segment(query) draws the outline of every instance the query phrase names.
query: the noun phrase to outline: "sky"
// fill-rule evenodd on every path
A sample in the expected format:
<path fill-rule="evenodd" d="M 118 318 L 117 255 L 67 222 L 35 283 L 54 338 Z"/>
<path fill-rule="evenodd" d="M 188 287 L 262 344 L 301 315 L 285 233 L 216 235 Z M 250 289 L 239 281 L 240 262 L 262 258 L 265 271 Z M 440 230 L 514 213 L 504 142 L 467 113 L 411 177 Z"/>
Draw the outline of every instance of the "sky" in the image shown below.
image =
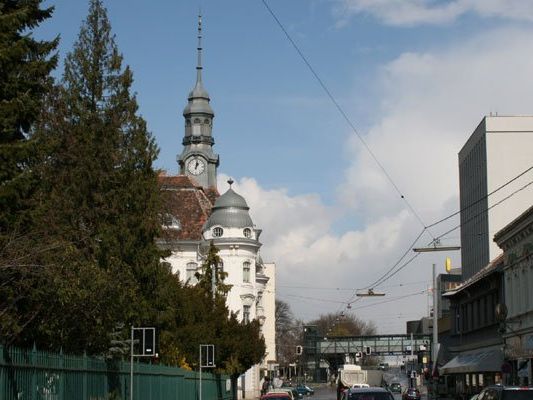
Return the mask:
<path fill-rule="evenodd" d="M 405 321 L 428 315 L 432 262 L 442 274 L 447 255 L 455 266 L 460 266 L 460 252 L 422 254 L 380 285 L 373 284 L 406 255 L 399 267 L 413 256 L 412 247 L 421 247 L 459 223 L 456 217 L 423 232 L 424 227 L 458 210 L 458 152 L 485 115 L 532 115 L 533 93 L 533 3 L 529 0 L 174 0 L 104 0 L 118 47 L 133 72 L 139 108 L 161 151 L 156 166 L 174 175 L 178 172 L 176 157 L 181 151 L 184 131 L 183 109 L 195 81 L 197 17 L 200 8 L 203 16 L 203 78 L 215 115 L 214 127 L 215 151 L 220 155 L 219 192 L 225 192 L 229 176 L 235 180 L 234 190 L 246 197 L 254 223 L 262 230 L 262 259 L 277 264 L 277 297 L 290 305 L 295 317 L 307 322 L 325 313 L 344 312 L 375 323 L 380 334 L 405 333 Z M 60 57 L 70 51 L 89 7 L 85 0 L 47 0 L 43 4 L 55 6 L 54 16 L 37 29 L 36 36 L 48 39 L 60 34 Z M 386 295 L 379 298 L 355 297 L 356 290 L 371 286 Z M 443 245 L 459 245 L 459 229 L 442 237 Z M 293 46 L 268 9 L 272 11 L 298 49 Z M 62 64 L 54 74 L 61 76 Z"/>

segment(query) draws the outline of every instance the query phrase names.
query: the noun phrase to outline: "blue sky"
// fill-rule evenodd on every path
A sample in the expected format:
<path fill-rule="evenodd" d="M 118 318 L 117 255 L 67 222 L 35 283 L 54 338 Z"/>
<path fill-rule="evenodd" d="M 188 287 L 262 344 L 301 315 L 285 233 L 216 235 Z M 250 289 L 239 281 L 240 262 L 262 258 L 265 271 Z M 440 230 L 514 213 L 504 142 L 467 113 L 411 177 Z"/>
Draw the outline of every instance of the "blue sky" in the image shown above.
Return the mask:
<path fill-rule="evenodd" d="M 308 320 L 320 314 L 342 310 L 354 289 L 369 284 L 392 266 L 418 234 L 422 227 L 373 161 L 268 12 L 261 0 L 146 1 L 136 0 L 110 0 L 105 2 L 120 51 L 133 71 L 140 109 L 161 150 L 157 166 L 175 174 L 183 133 L 182 111 L 195 79 L 197 14 L 201 5 L 204 31 L 204 83 L 216 115 L 214 125 L 215 149 L 220 155 L 220 190 L 225 191 L 224 181 L 229 175 L 237 181 L 235 188 L 247 198 L 255 223 L 264 230 L 264 259 L 278 263 L 278 297 L 290 303 L 297 317 Z M 422 0 L 267 0 L 272 9 L 393 180 L 426 224 L 458 209 L 457 153 L 483 116 L 495 111 L 504 114 L 531 114 L 533 50 L 530 38 L 533 31 L 533 4 L 527 0 L 466 0 L 444 1 Z M 380 331 L 404 332 L 406 319 L 418 318 L 427 313 L 426 295 L 422 294 L 382 305 L 358 310 L 358 316 L 374 320 Z M 70 50 L 89 6 L 86 1 L 58 0 L 44 3 L 56 6 L 54 17 L 37 30 L 41 38 L 61 34 L 60 56 Z M 390 298 L 428 289 L 431 261 L 442 266 L 444 256 L 420 258 L 382 286 Z M 445 238 L 451 245 L 458 242 L 459 231 Z M 433 236 L 445 231 L 452 224 L 434 229 Z M 450 254 L 456 266 L 461 263 L 457 254 Z M 424 235 L 419 244 L 428 243 L 430 236 Z"/>

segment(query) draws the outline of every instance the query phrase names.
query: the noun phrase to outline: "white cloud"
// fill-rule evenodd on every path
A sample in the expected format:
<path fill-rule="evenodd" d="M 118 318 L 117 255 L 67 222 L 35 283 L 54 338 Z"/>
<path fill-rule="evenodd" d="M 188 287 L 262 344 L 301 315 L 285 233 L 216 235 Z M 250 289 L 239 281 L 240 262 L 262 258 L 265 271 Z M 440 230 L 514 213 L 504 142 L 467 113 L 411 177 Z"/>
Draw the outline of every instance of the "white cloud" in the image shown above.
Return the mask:
<path fill-rule="evenodd" d="M 459 0 L 442 2 L 433 0 L 340 0 L 341 5 L 338 10 L 339 16 L 345 20 L 347 16 L 355 14 L 369 14 L 381 20 L 386 24 L 398 26 L 410 26 L 424 24 L 444 24 L 452 22 L 463 15 L 471 13 L 484 17 L 494 17 L 517 20 L 533 21 L 533 3 L 529 0 Z"/>
<path fill-rule="evenodd" d="M 378 82 L 382 101 L 380 109 L 375 111 L 375 122 L 364 138 L 410 203 L 427 224 L 458 209 L 458 190 L 457 153 L 485 114 L 495 111 L 505 114 L 530 114 L 533 101 L 533 83 L 530 77 L 533 69 L 533 43 L 530 39 L 532 30 L 494 30 L 445 49 L 435 49 L 422 53 L 406 53 L 382 67 Z M 290 196 L 285 189 L 264 190 L 255 179 L 241 178 L 233 187 L 248 200 L 254 222 L 263 230 L 263 259 L 278 263 L 278 296 L 289 302 L 298 317 L 309 320 L 321 314 L 342 309 L 344 304 L 334 302 L 348 301 L 352 292 L 347 289 L 362 288 L 378 278 L 406 251 L 412 256 L 409 246 L 421 229 L 420 224 L 355 137 L 351 135 L 346 148 L 346 159 L 351 160 L 345 172 L 345 179 L 338 189 L 338 204 L 327 207 L 316 194 Z M 404 332 L 404 320 L 418 318 L 427 312 L 428 303 L 425 295 L 417 295 L 374 307 L 356 309 L 362 305 L 372 304 L 372 299 L 357 302 L 353 308 L 360 316 L 374 320 L 382 332 Z M 385 284 L 388 298 L 407 293 L 416 293 L 427 288 L 431 274 L 431 263 L 436 263 L 442 272 L 443 255 L 422 255 Z M 332 227 L 340 220 L 354 217 L 358 217 L 352 228 L 339 233 Z M 455 265 L 459 264 L 459 254 L 451 254 Z M 431 230 L 435 236 L 444 231 L 444 227 Z M 429 236 L 424 236 L 418 244 L 423 245 L 429 241 Z M 451 241 L 457 245 L 458 230 Z M 448 223 L 447 227 L 457 223 L 457 219 Z M 397 286 L 410 282 L 419 282 L 411 285 Z M 296 289 L 304 285 L 309 289 Z"/>

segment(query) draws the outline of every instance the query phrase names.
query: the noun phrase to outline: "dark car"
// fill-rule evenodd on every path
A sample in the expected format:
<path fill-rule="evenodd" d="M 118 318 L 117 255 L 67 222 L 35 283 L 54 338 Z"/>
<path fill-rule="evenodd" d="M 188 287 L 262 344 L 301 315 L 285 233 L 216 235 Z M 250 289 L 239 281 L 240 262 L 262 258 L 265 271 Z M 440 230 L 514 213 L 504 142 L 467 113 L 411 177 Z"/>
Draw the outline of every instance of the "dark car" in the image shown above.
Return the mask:
<path fill-rule="evenodd" d="M 483 389 L 478 396 L 476 400 L 533 400 L 533 387 L 524 387 L 508 386 L 496 385 L 494 386 L 490 386 Z"/>
<path fill-rule="evenodd" d="M 420 392 L 418 389 L 414 388 L 409 388 L 403 393 L 402 398 L 404 400 L 420 400 L 421 398 Z"/>
<path fill-rule="evenodd" d="M 401 384 L 398 382 L 392 382 L 389 387 L 389 390 L 394 393 L 401 393 Z"/>
<path fill-rule="evenodd" d="M 366 388 L 355 388 L 347 389 L 343 394 L 343 400 L 395 400 L 391 392 L 383 388 L 379 387 L 368 387 Z"/>
<path fill-rule="evenodd" d="M 303 396 L 306 395 L 312 395 L 314 394 L 314 390 L 308 386 L 303 384 L 298 384 L 296 387 L 296 391 Z"/>

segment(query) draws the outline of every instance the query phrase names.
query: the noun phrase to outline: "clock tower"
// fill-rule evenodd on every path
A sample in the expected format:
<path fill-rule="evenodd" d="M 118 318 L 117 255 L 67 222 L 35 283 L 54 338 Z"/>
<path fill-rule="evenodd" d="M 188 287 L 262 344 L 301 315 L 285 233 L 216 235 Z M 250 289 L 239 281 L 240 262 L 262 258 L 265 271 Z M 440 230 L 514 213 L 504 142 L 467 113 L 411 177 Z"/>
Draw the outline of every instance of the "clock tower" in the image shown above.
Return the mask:
<path fill-rule="evenodd" d="M 202 26 L 201 15 L 198 16 L 198 45 L 197 50 L 198 54 L 196 83 L 188 97 L 188 103 L 183 111 L 183 115 L 185 119 L 185 134 L 182 143 L 184 147 L 182 152 L 177 158 L 180 168 L 180 174 L 190 176 L 205 189 L 212 188 L 216 189 L 216 174 L 219 163 L 219 156 L 213 152 L 214 139 L 212 135 L 212 126 L 214 117 L 214 113 L 209 103 L 210 98 L 202 83 L 202 64 L 201 60 L 202 50 Z"/>

